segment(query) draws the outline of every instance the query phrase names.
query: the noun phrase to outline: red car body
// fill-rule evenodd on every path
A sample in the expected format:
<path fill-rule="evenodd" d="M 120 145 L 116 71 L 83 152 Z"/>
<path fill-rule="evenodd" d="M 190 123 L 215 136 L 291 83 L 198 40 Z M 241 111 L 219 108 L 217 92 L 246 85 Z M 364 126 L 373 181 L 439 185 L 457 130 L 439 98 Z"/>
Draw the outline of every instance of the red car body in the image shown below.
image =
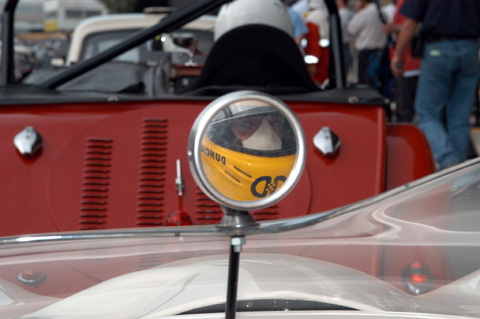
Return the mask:
<path fill-rule="evenodd" d="M 0 110 L 0 132 L 6 141 L 2 145 L 2 183 L 0 194 L 4 216 L 0 229 L 1 236 L 31 233 L 152 226 L 162 226 L 173 212 L 186 211 L 194 225 L 218 223 L 223 216 L 221 208 L 200 192 L 187 168 L 186 148 L 189 130 L 199 112 L 207 105 L 207 100 L 166 100 L 105 103 L 72 102 L 2 106 Z M 425 176 L 434 170 L 426 139 L 416 127 L 406 124 L 387 124 L 382 105 L 351 105 L 340 103 L 294 101 L 285 101 L 297 114 L 304 128 L 308 145 L 307 166 L 303 176 L 294 192 L 276 206 L 254 213 L 256 220 L 265 220 L 301 216 L 350 204 Z M 43 138 L 43 149 L 30 159 L 22 157 L 13 145 L 13 137 L 27 126 L 33 126 Z M 340 137 L 342 144 L 336 156 L 325 157 L 313 146 L 313 138 L 323 126 L 327 126 Z M 184 185 L 183 196 L 179 196 L 175 183 L 177 175 L 176 160 L 181 160 Z"/>

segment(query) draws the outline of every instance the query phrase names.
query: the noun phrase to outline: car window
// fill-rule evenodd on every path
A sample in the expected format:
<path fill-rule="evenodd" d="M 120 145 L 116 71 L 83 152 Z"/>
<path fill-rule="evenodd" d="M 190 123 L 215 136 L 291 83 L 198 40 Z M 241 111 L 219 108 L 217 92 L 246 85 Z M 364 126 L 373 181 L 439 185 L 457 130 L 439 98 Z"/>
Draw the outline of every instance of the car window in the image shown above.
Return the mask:
<path fill-rule="evenodd" d="M 81 56 L 81 60 L 87 59 L 92 57 L 108 49 L 121 42 L 124 38 L 129 36 L 138 30 L 124 30 L 116 32 L 108 32 L 96 33 L 89 36 L 85 39 Z M 136 63 L 140 62 L 140 52 L 141 48 L 134 48 L 117 57 L 115 61 L 133 62 Z"/>
<path fill-rule="evenodd" d="M 160 60 L 163 55 L 162 51 L 170 51 L 175 54 L 174 60 L 185 62 L 188 58 L 188 54 L 180 48 L 163 47 L 162 45 L 155 45 L 150 41 L 128 51 L 113 60 L 117 61 L 139 63 L 144 63 L 154 59 Z M 80 60 L 84 60 L 92 57 L 108 49 L 121 42 L 122 40 L 141 30 L 122 30 L 111 32 L 99 32 L 88 36 L 84 41 L 82 50 Z M 195 38 L 195 55 L 206 57 L 214 44 L 212 31 L 206 31 L 185 29 L 176 31 L 168 35 L 163 35 L 156 38 L 160 39 L 165 36 L 169 36 L 173 38 L 188 34 Z M 161 39 L 154 42 L 157 44 Z"/>

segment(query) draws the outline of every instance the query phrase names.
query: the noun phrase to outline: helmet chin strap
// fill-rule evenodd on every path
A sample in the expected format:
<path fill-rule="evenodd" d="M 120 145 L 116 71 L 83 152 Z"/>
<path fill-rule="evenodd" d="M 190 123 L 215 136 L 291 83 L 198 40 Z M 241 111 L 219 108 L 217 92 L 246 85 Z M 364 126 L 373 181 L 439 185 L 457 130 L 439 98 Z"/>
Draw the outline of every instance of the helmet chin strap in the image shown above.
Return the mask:
<path fill-rule="evenodd" d="M 259 127 L 256 132 L 247 139 L 242 141 L 242 145 L 246 148 L 257 150 L 280 150 L 282 147 L 282 140 L 275 132 L 266 118 L 263 118 L 262 123 Z"/>

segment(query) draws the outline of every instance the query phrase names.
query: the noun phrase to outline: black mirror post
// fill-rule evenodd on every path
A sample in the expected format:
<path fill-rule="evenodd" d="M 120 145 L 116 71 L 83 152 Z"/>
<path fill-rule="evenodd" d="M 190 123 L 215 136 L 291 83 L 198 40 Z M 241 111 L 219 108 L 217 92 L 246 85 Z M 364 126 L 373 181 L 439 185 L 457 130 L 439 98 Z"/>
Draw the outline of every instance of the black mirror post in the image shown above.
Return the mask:
<path fill-rule="evenodd" d="M 238 286 L 238 282 L 240 259 L 240 254 L 242 250 L 242 246 L 246 243 L 245 237 L 241 236 L 232 236 L 230 240 L 230 248 L 229 263 L 228 267 L 229 269 L 227 285 L 227 291 L 225 311 L 225 319 L 235 319 L 236 313 L 237 296 Z"/>

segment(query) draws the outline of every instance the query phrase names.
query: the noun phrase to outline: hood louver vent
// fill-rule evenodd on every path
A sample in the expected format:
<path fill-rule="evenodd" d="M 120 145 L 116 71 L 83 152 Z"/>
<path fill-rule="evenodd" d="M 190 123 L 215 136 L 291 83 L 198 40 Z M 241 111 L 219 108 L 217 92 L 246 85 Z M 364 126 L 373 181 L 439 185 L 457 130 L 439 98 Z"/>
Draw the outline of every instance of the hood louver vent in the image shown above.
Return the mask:
<path fill-rule="evenodd" d="M 273 205 L 273 206 L 265 208 L 265 209 L 253 211 L 252 214 L 256 221 L 261 221 L 277 219 L 279 214 L 278 211 L 278 207 L 277 205 Z"/>
<path fill-rule="evenodd" d="M 139 189 L 137 215 L 137 226 L 160 226 L 164 224 L 164 197 L 165 177 L 166 163 L 168 122 L 164 119 L 145 119 L 143 122 L 142 139 L 140 165 Z"/>
<path fill-rule="evenodd" d="M 109 184 L 112 153 L 112 140 L 108 139 L 94 138 L 87 139 L 85 159 L 83 179 L 82 185 L 79 230 L 105 229 L 108 207 L 108 202 Z"/>
<path fill-rule="evenodd" d="M 199 189 L 197 187 L 196 200 L 196 209 L 197 211 L 194 225 L 195 223 L 196 225 L 207 224 L 214 224 L 219 223 L 223 217 L 224 213 L 221 209 L 219 204 L 212 200 Z"/>

